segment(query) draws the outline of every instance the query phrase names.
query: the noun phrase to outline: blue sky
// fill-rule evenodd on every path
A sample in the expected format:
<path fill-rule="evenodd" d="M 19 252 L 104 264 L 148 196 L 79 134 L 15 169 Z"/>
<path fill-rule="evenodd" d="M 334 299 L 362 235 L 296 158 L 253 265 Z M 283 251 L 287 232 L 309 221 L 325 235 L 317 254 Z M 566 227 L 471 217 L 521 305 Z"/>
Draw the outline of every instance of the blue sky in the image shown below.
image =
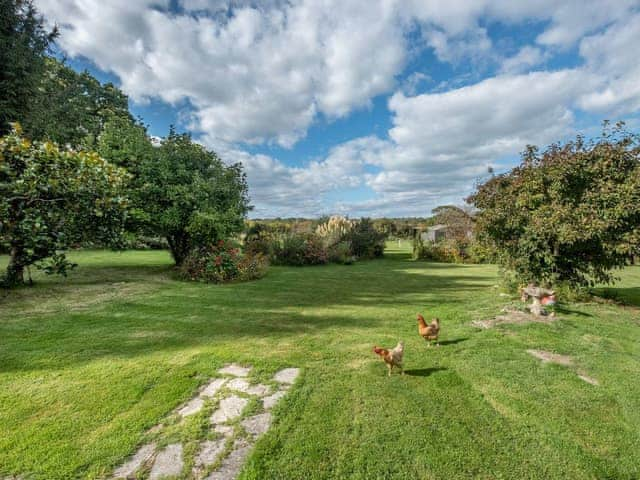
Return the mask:
<path fill-rule="evenodd" d="M 501 171 L 512 167 L 527 144 L 546 145 L 582 132 L 595 136 L 603 119 L 624 119 L 635 128 L 640 107 L 640 67 L 634 54 L 640 39 L 640 6 L 636 0 L 584 0 L 580 1 L 434 0 L 231 0 L 37 0 L 37 6 L 50 22 L 60 25 L 59 49 L 74 69 L 88 69 L 101 80 L 115 82 L 130 96 L 131 112 L 142 117 L 153 135 L 164 136 L 172 123 L 215 151 L 227 162 L 243 162 L 248 175 L 255 217 L 304 216 L 339 213 L 355 216 L 425 216 L 437 205 L 462 202 L 491 166 Z"/>

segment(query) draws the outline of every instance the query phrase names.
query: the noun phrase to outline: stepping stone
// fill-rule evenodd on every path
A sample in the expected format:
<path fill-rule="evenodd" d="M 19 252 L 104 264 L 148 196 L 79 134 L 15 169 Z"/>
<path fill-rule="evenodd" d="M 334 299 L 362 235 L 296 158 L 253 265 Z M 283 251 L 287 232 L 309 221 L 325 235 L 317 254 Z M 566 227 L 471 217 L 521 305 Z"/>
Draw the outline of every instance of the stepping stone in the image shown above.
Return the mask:
<path fill-rule="evenodd" d="M 270 389 L 267 385 L 260 384 L 254 385 L 250 385 L 245 379 L 239 378 L 235 378 L 227 383 L 227 388 L 233 390 L 242 392 L 247 393 L 252 395 L 263 396 L 269 393 Z"/>
<path fill-rule="evenodd" d="M 154 442 L 143 446 L 137 451 L 131 459 L 114 471 L 113 476 L 114 479 L 124 479 L 132 477 L 143 465 L 151 459 L 155 451 L 156 445 Z"/>
<path fill-rule="evenodd" d="M 233 395 L 223 399 L 221 399 L 219 408 L 212 415 L 210 419 L 211 423 L 216 424 L 223 423 L 236 418 L 241 414 L 243 410 L 248 404 L 248 400 L 244 398 Z"/>
<path fill-rule="evenodd" d="M 213 441 L 205 441 L 201 443 L 201 447 L 199 452 L 195 458 L 195 463 L 194 474 L 200 471 L 205 467 L 215 463 L 219 455 L 224 451 L 225 443 L 225 438 Z"/>
<path fill-rule="evenodd" d="M 269 410 L 270 409 L 281 399 L 285 396 L 287 392 L 283 390 L 281 390 L 267 397 L 263 398 L 263 406 L 265 410 Z"/>
<path fill-rule="evenodd" d="M 260 384 L 255 384 L 257 385 L 252 385 L 247 391 L 249 394 L 258 396 L 262 397 L 268 394 L 271 390 L 271 389 L 268 385 Z"/>
<path fill-rule="evenodd" d="M 178 413 L 180 416 L 185 417 L 196 413 L 200 411 L 204 404 L 204 399 L 197 397 L 195 397 L 179 410 Z"/>
<path fill-rule="evenodd" d="M 223 378 L 219 378 L 211 381 L 203 390 L 200 395 L 206 397 L 213 397 L 220 390 L 222 386 L 226 383 L 227 379 Z"/>
<path fill-rule="evenodd" d="M 247 377 L 250 371 L 251 371 L 251 367 L 243 367 L 237 364 L 233 363 L 224 367 L 219 370 L 219 373 L 224 374 L 231 375 L 239 377 Z"/>
<path fill-rule="evenodd" d="M 215 432 L 221 434 L 226 437 L 232 434 L 234 430 L 232 426 L 224 425 L 217 425 L 213 428 Z"/>
<path fill-rule="evenodd" d="M 271 424 L 271 413 L 263 413 L 248 418 L 242 421 L 241 423 L 244 429 L 253 436 L 257 437 L 265 433 L 269 428 Z"/>
<path fill-rule="evenodd" d="M 243 438 L 235 442 L 234 449 L 226 459 L 224 459 L 220 468 L 207 477 L 207 480 L 233 480 L 238 476 L 246 458 L 251 450 L 251 445 L 247 443 Z"/>
<path fill-rule="evenodd" d="M 250 385 L 248 381 L 242 378 L 234 378 L 227 383 L 226 386 L 229 389 L 246 393 L 247 391 L 250 387 Z"/>
<path fill-rule="evenodd" d="M 281 370 L 275 374 L 274 379 L 276 381 L 279 383 L 289 384 L 290 385 L 294 383 L 300 372 L 300 368 L 286 368 Z"/>
<path fill-rule="evenodd" d="M 167 476 L 176 476 L 181 474 L 183 467 L 182 453 L 183 449 L 182 444 L 171 444 L 158 454 L 153 465 L 149 478 L 151 480 L 158 480 Z"/>

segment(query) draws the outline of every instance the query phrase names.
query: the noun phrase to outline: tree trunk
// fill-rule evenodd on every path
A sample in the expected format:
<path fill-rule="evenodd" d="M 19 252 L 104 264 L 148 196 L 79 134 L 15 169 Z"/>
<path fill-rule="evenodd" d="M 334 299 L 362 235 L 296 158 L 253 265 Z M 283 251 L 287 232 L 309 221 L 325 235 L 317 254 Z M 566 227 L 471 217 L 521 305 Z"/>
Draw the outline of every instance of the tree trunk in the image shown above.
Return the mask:
<path fill-rule="evenodd" d="M 190 243 L 188 235 L 181 233 L 172 235 L 168 235 L 167 239 L 171 252 L 173 258 L 176 266 L 180 266 L 184 261 L 190 250 Z"/>
<path fill-rule="evenodd" d="M 21 250 L 14 246 L 11 250 L 9 263 L 6 270 L 5 282 L 8 287 L 12 287 L 24 284 L 24 272 L 25 266 L 22 262 Z"/>

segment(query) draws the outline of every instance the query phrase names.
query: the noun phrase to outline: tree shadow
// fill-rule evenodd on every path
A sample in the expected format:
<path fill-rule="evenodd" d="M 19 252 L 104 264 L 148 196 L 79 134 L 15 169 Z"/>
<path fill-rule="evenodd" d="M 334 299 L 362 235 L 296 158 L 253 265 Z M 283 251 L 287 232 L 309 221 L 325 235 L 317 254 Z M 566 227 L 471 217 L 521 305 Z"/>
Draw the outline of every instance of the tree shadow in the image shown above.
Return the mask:
<path fill-rule="evenodd" d="M 461 343 L 469 339 L 469 337 L 463 337 L 465 338 L 460 338 L 448 340 L 440 341 L 438 343 L 443 346 L 451 345 L 455 345 L 456 344 Z"/>
<path fill-rule="evenodd" d="M 412 369 L 403 371 L 407 376 L 427 377 L 439 371 L 444 371 L 449 369 L 442 367 L 430 367 L 432 368 Z"/>
<path fill-rule="evenodd" d="M 576 310 L 573 310 L 563 306 L 556 306 L 555 310 L 557 313 L 564 314 L 569 314 L 584 317 L 591 317 L 594 316 L 588 313 Z"/>

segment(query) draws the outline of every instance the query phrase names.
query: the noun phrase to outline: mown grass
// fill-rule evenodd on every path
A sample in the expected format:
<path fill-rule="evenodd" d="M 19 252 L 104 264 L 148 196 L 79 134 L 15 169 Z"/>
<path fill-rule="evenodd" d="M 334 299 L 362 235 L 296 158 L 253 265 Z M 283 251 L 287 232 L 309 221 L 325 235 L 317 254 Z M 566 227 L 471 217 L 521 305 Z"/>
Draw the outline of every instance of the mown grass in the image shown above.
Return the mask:
<path fill-rule="evenodd" d="M 611 478 L 640 478 L 640 267 L 624 270 L 622 283 L 609 291 L 631 305 L 597 304 L 563 305 L 556 323 L 508 325 L 482 331 L 470 325 L 471 320 L 492 318 L 510 299 L 498 295 L 496 269 L 492 266 L 446 265 L 411 261 L 395 244 L 383 260 L 340 266 L 271 269 L 267 277 L 257 282 L 220 286 L 175 281 L 167 252 L 78 252 L 72 256 L 81 266 L 66 279 L 38 277 L 36 287 L 12 292 L 0 300 L 0 474 L 46 479 L 102 478 L 134 451 L 148 429 L 165 418 L 223 364 L 234 361 L 254 365 L 256 377 L 265 379 L 282 366 L 302 366 L 304 375 L 276 410 L 275 425 L 258 442 L 243 471 L 242 479 L 288 479 Z M 386 377 L 386 367 L 370 352 L 373 344 L 392 346 L 400 338 L 406 342 L 405 376 Z M 429 349 L 416 333 L 415 313 L 426 310 L 443 321 L 442 347 Z M 573 367 L 545 364 L 526 353 L 526 349 L 541 349 L 573 356 Z M 589 385 L 577 376 L 578 370 L 599 380 L 600 386 Z"/>

